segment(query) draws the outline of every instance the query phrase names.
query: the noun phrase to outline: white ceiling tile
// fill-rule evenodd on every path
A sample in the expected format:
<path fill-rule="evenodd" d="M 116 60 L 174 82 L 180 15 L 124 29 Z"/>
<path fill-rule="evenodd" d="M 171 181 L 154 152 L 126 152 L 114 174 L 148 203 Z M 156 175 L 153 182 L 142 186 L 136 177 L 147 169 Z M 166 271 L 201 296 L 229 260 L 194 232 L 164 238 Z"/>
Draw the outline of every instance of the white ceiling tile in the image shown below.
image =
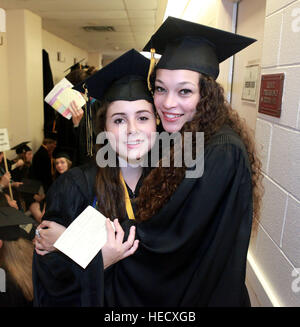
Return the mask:
<path fill-rule="evenodd" d="M 155 26 L 155 19 L 147 18 L 144 19 L 140 18 L 129 18 L 130 24 L 133 26 L 139 26 L 143 25 L 145 26 L 149 25 L 151 26 Z"/>
<path fill-rule="evenodd" d="M 135 26 L 131 26 L 131 31 L 136 34 L 137 33 L 144 33 L 153 34 L 155 30 L 154 26 L 152 25 L 133 25 Z"/>
<path fill-rule="evenodd" d="M 66 19 L 64 20 L 73 19 L 122 19 L 126 19 L 127 15 L 126 11 L 122 10 L 117 10 L 113 11 L 70 11 L 66 12 L 50 11 L 44 12 L 42 15 L 43 18 L 54 19 Z"/>
<path fill-rule="evenodd" d="M 71 10 L 74 11 L 97 10 L 123 10 L 125 9 L 123 0 L 115 0 L 111 1 L 103 0 L 57 0 L 1 0 L 1 7 L 5 9 L 25 8 L 30 9 L 37 12 L 48 11 L 67 11 Z"/>
<path fill-rule="evenodd" d="M 131 18 L 141 18 L 145 19 L 146 18 L 155 19 L 155 14 L 156 14 L 155 10 L 129 10 L 128 13 L 128 17 Z"/>
<path fill-rule="evenodd" d="M 157 5 L 166 0 L 0 0 L 0 6 L 5 9 L 28 9 L 42 17 L 42 28 L 52 34 L 78 47 L 87 51 L 101 51 L 103 55 L 109 54 L 115 57 L 134 47 L 141 48 L 154 32 L 155 29 L 156 17 L 161 17 L 163 8 Z M 116 32 L 108 32 L 104 33 L 94 32 L 87 32 L 82 29 L 83 26 L 113 26 Z M 116 46 L 120 50 L 114 50 Z"/>
<path fill-rule="evenodd" d="M 129 10 L 138 10 L 142 9 L 147 10 L 156 10 L 158 6 L 158 1 L 156 0 L 124 0 L 125 2 L 126 8 Z"/>

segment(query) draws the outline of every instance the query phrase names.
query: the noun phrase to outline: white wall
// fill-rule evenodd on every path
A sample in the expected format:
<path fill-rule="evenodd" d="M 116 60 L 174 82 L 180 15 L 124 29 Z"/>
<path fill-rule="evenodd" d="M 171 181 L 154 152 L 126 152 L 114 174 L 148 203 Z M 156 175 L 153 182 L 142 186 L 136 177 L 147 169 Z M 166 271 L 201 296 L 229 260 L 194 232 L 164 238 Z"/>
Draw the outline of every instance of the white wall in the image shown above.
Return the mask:
<path fill-rule="evenodd" d="M 235 56 L 232 95 L 231 103 L 233 108 L 238 111 L 239 115 L 246 120 L 248 126 L 254 131 L 256 126 L 256 122 L 258 107 L 259 91 L 260 83 L 257 84 L 256 101 L 254 102 L 246 101 L 241 99 L 242 96 L 245 72 L 245 66 L 252 64 L 257 64 L 261 66 L 262 49 L 263 45 L 264 37 L 265 10 L 266 4 L 266 0 L 245 0 L 240 2 L 238 8 L 237 31 L 238 34 L 247 36 L 258 40 Z"/>
<path fill-rule="evenodd" d="M 278 306 L 300 306 L 300 275 L 293 270 L 297 267 L 300 272 L 300 123 L 299 119 L 300 111 L 300 21 L 300 0 L 282 0 L 278 1 L 267 0 L 266 9 L 262 64 L 262 74 L 284 73 L 285 76 L 281 118 L 276 118 L 262 114 L 258 114 L 256 126 L 256 138 L 259 145 L 263 147 L 262 153 L 265 193 L 263 200 L 263 207 L 261 221 L 257 236 L 251 241 L 250 254 L 254 261 L 262 285 L 273 305 Z M 254 282 L 253 287 L 262 306 L 265 304 L 262 293 Z"/>
<path fill-rule="evenodd" d="M 1 101 L 0 110 L 0 128 L 8 128 L 9 124 L 9 119 L 8 115 L 9 111 L 9 107 L 8 86 L 8 74 L 7 53 L 7 33 L 1 33 L 1 34 L 3 38 L 3 43 L 0 47 L 0 86 L 1 84 L 0 91 L 0 97 Z"/>
<path fill-rule="evenodd" d="M 49 56 L 50 64 L 53 76 L 54 84 L 60 81 L 69 71 L 64 72 L 66 69 L 74 64 L 74 57 L 78 61 L 85 58 L 86 59 L 82 62 L 83 64 L 88 62 L 88 53 L 86 50 L 79 48 L 47 31 L 43 30 L 42 32 L 43 44 L 43 48 L 48 52 Z M 61 52 L 62 60 L 64 61 L 57 61 L 57 52 Z"/>
<path fill-rule="evenodd" d="M 42 54 L 41 18 L 27 10 L 7 10 L 7 61 L 8 77 L 6 83 L 9 85 L 7 90 L 9 99 L 8 126 L 7 126 L 10 139 L 10 145 L 13 146 L 23 141 L 31 140 L 33 147 L 37 147 L 41 142 L 43 122 L 43 103 Z"/>
<path fill-rule="evenodd" d="M 42 67 L 42 51 L 43 47 L 48 53 L 55 84 L 69 72 L 64 72 L 69 66 L 73 65 L 74 58 L 80 59 L 85 58 L 88 63 L 88 55 L 87 51 L 74 46 L 70 43 L 61 39 L 54 35 L 43 30 L 41 17 L 27 10 L 7 10 L 6 29 L 6 33 L 0 33 L 3 37 L 3 45 L 0 46 L 0 97 L 1 101 L 0 112 L 0 128 L 7 128 L 9 133 L 10 145 L 13 146 L 23 141 L 30 140 L 34 152 L 40 146 L 43 136 L 43 90 Z M 57 61 L 57 52 L 59 51 L 63 54 L 64 62 Z M 13 158 L 15 154 L 14 150 L 7 153 L 8 158 Z"/>

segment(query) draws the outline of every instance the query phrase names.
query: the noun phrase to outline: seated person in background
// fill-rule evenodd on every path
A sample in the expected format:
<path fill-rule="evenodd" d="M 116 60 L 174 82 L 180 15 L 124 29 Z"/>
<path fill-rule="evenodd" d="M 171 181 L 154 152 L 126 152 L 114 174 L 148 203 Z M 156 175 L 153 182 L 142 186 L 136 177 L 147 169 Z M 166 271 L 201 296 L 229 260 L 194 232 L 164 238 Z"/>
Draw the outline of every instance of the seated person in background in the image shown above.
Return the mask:
<path fill-rule="evenodd" d="M 0 207 L 4 206 L 8 206 L 7 205 L 14 208 L 18 210 L 18 205 L 16 201 L 11 199 L 11 197 L 2 190 L 7 187 L 10 181 L 10 172 L 6 173 L 1 177 L 0 178 Z"/>
<path fill-rule="evenodd" d="M 18 166 L 12 170 L 12 175 L 14 180 L 17 181 L 26 183 L 30 182 L 30 168 L 32 164 L 33 155 L 32 150 L 28 145 L 29 141 L 23 142 L 13 147 L 11 150 L 15 150 L 18 157 L 14 160 Z M 42 217 L 42 212 L 44 205 L 43 201 L 45 197 L 45 195 L 29 193 L 25 191 L 21 188 L 20 193 L 21 198 L 24 202 L 23 203 L 24 211 L 29 211 L 33 217 L 37 222 L 40 222 Z"/>
<path fill-rule="evenodd" d="M 17 145 L 10 149 L 16 151 L 17 157 L 12 161 L 16 162 L 12 165 L 12 177 L 14 181 L 21 181 L 25 178 L 29 178 L 29 170 L 32 163 L 33 155 L 32 149 L 27 145 L 30 142 L 28 141 L 21 143 Z"/>
<path fill-rule="evenodd" d="M 64 173 L 71 168 L 72 164 L 72 160 L 71 156 L 67 150 L 61 149 L 58 150 L 56 149 L 53 154 L 53 156 L 55 160 L 55 170 L 56 168 L 55 178 L 59 177 L 60 175 Z"/>
<path fill-rule="evenodd" d="M 0 307 L 9 307 L 32 306 L 33 297 L 32 274 L 33 243 L 29 240 L 28 233 L 22 228 L 20 226 L 32 224 L 33 220 L 22 213 L 22 212 L 10 207 L 0 207 L 0 289 Z"/>
<path fill-rule="evenodd" d="M 5 193 L 8 200 L 8 201 L 12 201 L 10 202 L 15 204 L 14 205 L 17 209 L 22 208 L 20 195 L 18 191 L 18 187 L 23 183 L 20 182 L 13 182 L 11 179 L 11 175 L 10 170 L 12 166 L 12 162 L 9 160 L 7 160 L 8 172 L 6 172 L 6 170 L 4 162 L 4 156 L 3 152 L 0 152 L 0 191 Z M 11 199 L 9 191 L 9 184 L 11 185 L 12 189 L 12 194 L 14 198 L 14 199 L 12 199 Z M 18 201 L 13 200 L 15 199 Z"/>
<path fill-rule="evenodd" d="M 42 184 L 45 194 L 48 190 L 51 184 L 52 184 L 54 172 L 54 168 L 52 164 L 53 159 L 52 155 L 54 150 L 56 147 L 56 133 L 48 133 L 45 137 L 42 144 L 36 153 L 34 154 L 31 167 L 29 176 L 33 179 L 39 180 Z"/>

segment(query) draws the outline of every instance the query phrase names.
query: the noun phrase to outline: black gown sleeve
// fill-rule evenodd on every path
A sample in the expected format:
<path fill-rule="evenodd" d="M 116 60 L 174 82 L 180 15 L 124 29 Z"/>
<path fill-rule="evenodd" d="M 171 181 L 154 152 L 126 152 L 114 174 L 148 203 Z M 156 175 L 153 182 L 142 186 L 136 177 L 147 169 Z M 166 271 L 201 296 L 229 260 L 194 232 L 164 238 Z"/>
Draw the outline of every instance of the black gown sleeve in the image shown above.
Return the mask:
<path fill-rule="evenodd" d="M 103 287 L 103 264 L 101 251 L 85 269 L 81 267 L 61 252 L 57 251 L 43 256 L 34 253 L 33 274 L 35 296 L 34 303 L 35 306 L 84 306 L 101 305 L 103 296 L 101 291 Z M 54 221 L 67 227 L 89 204 L 88 200 L 84 195 L 83 191 L 85 182 L 79 168 L 75 168 L 72 172 L 68 172 L 60 176 L 53 184 L 49 190 L 46 200 L 46 211 L 43 220 L 49 220 Z"/>

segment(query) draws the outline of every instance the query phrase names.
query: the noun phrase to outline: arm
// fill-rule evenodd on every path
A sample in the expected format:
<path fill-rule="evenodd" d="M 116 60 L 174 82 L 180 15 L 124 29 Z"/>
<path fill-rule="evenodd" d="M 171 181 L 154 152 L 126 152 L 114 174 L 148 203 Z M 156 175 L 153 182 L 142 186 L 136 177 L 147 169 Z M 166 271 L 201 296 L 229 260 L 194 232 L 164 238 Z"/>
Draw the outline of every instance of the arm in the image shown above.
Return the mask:
<path fill-rule="evenodd" d="M 107 241 L 102 249 L 102 253 L 104 269 L 117 262 L 133 254 L 137 250 L 139 241 L 135 239 L 135 226 L 131 227 L 127 240 L 123 242 L 124 238 L 124 232 L 117 219 L 114 220 L 114 224 L 116 232 L 113 229 L 109 219 L 106 220 L 107 236 Z M 36 252 L 40 255 L 44 255 L 57 250 L 53 246 L 53 245 L 66 228 L 59 224 L 52 221 L 44 221 L 36 228 L 39 232 L 39 236 L 35 238 L 35 246 Z"/>

